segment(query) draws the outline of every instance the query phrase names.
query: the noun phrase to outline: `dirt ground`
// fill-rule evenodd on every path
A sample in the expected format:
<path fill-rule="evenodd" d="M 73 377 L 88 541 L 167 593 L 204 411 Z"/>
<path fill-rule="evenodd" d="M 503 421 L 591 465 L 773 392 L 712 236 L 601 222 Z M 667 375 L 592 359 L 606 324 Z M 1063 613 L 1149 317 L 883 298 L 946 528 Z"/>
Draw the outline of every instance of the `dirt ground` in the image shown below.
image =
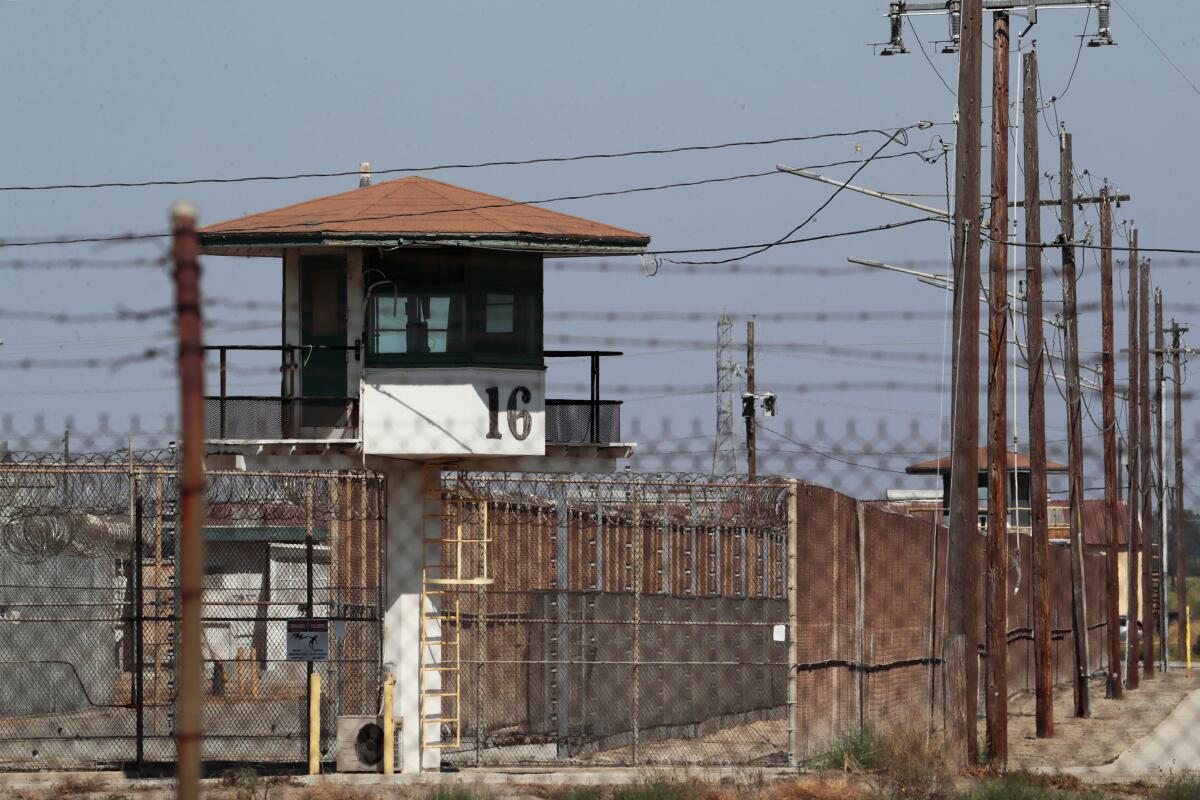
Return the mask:
<path fill-rule="evenodd" d="M 1010 703 L 1009 742 L 1010 766 L 1015 769 L 1060 768 L 1075 766 L 1097 766 L 1112 761 L 1136 740 L 1148 733 L 1171 712 L 1190 691 L 1200 689 L 1200 678 L 1195 671 L 1190 682 L 1183 670 L 1174 670 L 1150 680 L 1143 680 L 1138 690 L 1126 692 L 1122 701 L 1106 699 L 1103 679 L 1091 683 L 1092 715 L 1090 719 L 1075 719 L 1073 693 L 1068 686 L 1055 691 L 1054 714 L 1054 738 L 1038 740 L 1035 736 L 1035 697 L 1030 693 Z"/>

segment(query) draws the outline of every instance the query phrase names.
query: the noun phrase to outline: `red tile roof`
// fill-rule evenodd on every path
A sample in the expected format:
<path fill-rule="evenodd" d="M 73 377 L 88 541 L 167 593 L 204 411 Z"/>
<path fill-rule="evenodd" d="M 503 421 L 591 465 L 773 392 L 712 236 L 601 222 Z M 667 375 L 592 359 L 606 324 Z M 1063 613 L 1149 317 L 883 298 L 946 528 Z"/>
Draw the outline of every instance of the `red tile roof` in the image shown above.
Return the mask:
<path fill-rule="evenodd" d="M 650 236 L 578 217 L 454 186 L 428 178 L 410 176 L 311 200 L 210 225 L 201 230 L 201 243 L 208 253 L 250 248 L 271 249 L 291 244 L 347 244 L 355 241 L 412 240 L 416 243 L 443 242 L 489 244 L 517 243 L 542 252 L 580 253 L 618 250 L 644 250 Z"/>
<path fill-rule="evenodd" d="M 1105 504 L 1103 499 L 1085 499 L 1083 503 L 1083 532 L 1085 545 L 1093 547 L 1105 547 L 1107 543 L 1105 520 Z M 1117 545 L 1122 548 L 1127 545 L 1129 526 L 1128 511 L 1125 501 L 1119 501 L 1118 506 Z M 1070 504 L 1066 500 L 1054 500 L 1049 503 L 1053 507 L 1066 509 Z M 1069 526 L 1069 518 L 1064 509 L 1063 520 Z"/>
<path fill-rule="evenodd" d="M 906 472 L 910 474 L 924 474 L 945 472 L 950 469 L 952 458 L 949 454 L 940 458 L 912 465 L 907 468 Z M 1011 451 L 1007 455 L 1007 469 L 1026 470 L 1030 469 L 1030 462 L 1027 454 Z M 978 447 L 978 456 L 979 472 L 985 472 L 988 468 L 987 446 Z M 1047 470 L 1053 472 L 1064 472 L 1069 468 L 1065 465 L 1047 461 Z"/>

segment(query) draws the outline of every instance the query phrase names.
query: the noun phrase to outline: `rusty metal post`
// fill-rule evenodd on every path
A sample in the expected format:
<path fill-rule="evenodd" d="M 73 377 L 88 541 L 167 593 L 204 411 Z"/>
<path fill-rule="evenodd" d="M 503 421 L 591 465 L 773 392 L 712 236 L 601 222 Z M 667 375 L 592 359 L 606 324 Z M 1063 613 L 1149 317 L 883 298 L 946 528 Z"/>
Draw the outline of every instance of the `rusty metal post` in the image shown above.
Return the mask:
<path fill-rule="evenodd" d="M 636 477 L 634 478 L 632 491 L 633 509 L 633 523 L 631 532 L 632 552 L 633 625 L 631 710 L 632 714 L 631 726 L 632 730 L 631 761 L 636 766 L 639 760 L 640 710 L 641 608 L 641 601 L 643 574 L 643 549 L 644 543 L 642 526 L 641 499 Z"/>
<path fill-rule="evenodd" d="M 1129 531 L 1127 548 L 1126 685 L 1128 689 L 1138 689 L 1140 681 L 1140 640 L 1138 628 L 1139 610 L 1139 568 L 1141 529 L 1139 506 L 1141 500 L 1140 481 L 1140 417 L 1141 391 L 1139 385 L 1139 279 L 1138 232 L 1135 228 L 1131 233 L 1129 263 L 1128 315 L 1129 319 L 1127 424 L 1128 428 L 1128 505 Z"/>
<path fill-rule="evenodd" d="M 1156 418 L 1155 423 L 1154 474 L 1155 501 L 1158 517 L 1156 523 L 1159 533 L 1158 545 L 1159 549 L 1156 565 L 1158 572 L 1158 582 L 1154 592 L 1154 601 L 1159 605 L 1155 620 L 1160 638 L 1159 654 L 1161 671 L 1169 671 L 1169 656 L 1167 594 L 1167 554 L 1168 540 L 1166 504 L 1167 481 L 1165 467 L 1166 412 L 1165 407 L 1165 333 L 1163 323 L 1163 298 L 1161 289 L 1155 291 L 1155 376 L 1154 381 Z"/>
<path fill-rule="evenodd" d="M 1106 545 L 1105 593 L 1106 597 L 1106 638 L 1109 667 L 1106 678 L 1106 697 L 1121 700 L 1123 693 L 1121 677 L 1119 621 L 1119 570 L 1118 547 L 1119 518 L 1116 413 L 1115 408 L 1114 305 L 1113 296 L 1112 241 L 1112 206 L 1107 186 L 1101 192 L 1101 274 L 1103 417 L 1104 488 Z"/>
<path fill-rule="evenodd" d="M 1007 381 L 1008 297 L 1009 115 L 1009 14 L 996 11 L 993 21 L 993 67 L 991 193 L 989 256 L 988 400 L 988 476 L 986 609 L 987 675 L 986 686 L 987 756 L 991 765 L 1002 767 L 1007 763 L 1007 557 Z"/>
<path fill-rule="evenodd" d="M 798 680 L 799 648 L 798 644 L 799 622 L 798 568 L 799 504 L 798 481 L 790 478 L 788 486 L 787 566 L 786 570 L 788 613 L 787 646 L 788 659 L 787 710 L 788 717 L 787 724 L 789 767 L 798 768 L 801 762 L 797 720 L 799 693 Z"/>
<path fill-rule="evenodd" d="M 314 618 L 314 492 L 313 480 L 306 480 L 306 514 L 305 535 L 306 595 L 304 610 L 306 619 L 310 620 Z M 319 750 L 320 732 L 312 730 L 313 717 L 311 713 L 306 718 L 307 761 L 312 764 L 315 755 L 319 764 L 319 753 L 314 751 Z M 314 688 L 320 689 L 319 677 L 314 687 L 314 680 L 315 664 L 311 659 L 306 662 L 306 707 L 312 709 L 314 699 Z M 317 745 L 314 749 L 314 740 Z"/>
<path fill-rule="evenodd" d="M 180 642 L 176 733 L 177 793 L 178 800 L 198 800 L 199 794 L 202 693 L 201 613 L 204 564 L 203 522 L 204 518 L 204 394 L 203 330 L 196 211 L 190 204 L 179 203 L 172 210 L 174 277 L 182 424 L 180 494 Z"/>
<path fill-rule="evenodd" d="M 1140 431 L 1140 466 L 1142 554 L 1141 577 L 1143 634 L 1142 641 L 1143 675 L 1147 680 L 1155 676 L 1154 654 L 1155 626 L 1151 573 L 1153 561 L 1152 470 L 1151 410 L 1150 357 L 1150 277 L 1148 260 L 1142 262 L 1139 273 L 1139 381 L 1141 400 L 1139 411 Z"/>
<path fill-rule="evenodd" d="M 1063 266 L 1062 271 L 1066 356 L 1064 360 L 1068 393 L 1067 414 L 1068 418 L 1070 509 L 1070 537 L 1072 592 L 1072 631 L 1074 650 L 1074 678 L 1075 716 L 1082 718 L 1090 716 L 1088 634 L 1082 522 L 1083 482 L 1082 400 L 1080 387 L 1076 291 L 1077 273 L 1075 261 L 1072 138 L 1071 134 L 1063 132 L 1061 144 L 1060 185 Z"/>
<path fill-rule="evenodd" d="M 1025 199 L 1026 311 L 1029 386 L 1029 440 L 1031 483 L 1031 523 L 1034 612 L 1033 616 L 1036 710 L 1036 735 L 1041 738 L 1054 736 L 1053 696 L 1054 686 L 1052 671 L 1049 565 L 1048 491 L 1046 465 L 1045 416 L 1045 350 L 1043 324 L 1043 291 L 1041 242 L 1038 95 L 1038 71 L 1036 50 L 1024 55 L 1024 92 L 1023 107 Z"/>
<path fill-rule="evenodd" d="M 1175 566 L 1180 658 L 1186 658 L 1190 647 L 1187 634 L 1186 617 L 1188 606 L 1187 576 L 1184 539 L 1185 529 L 1183 483 L 1182 389 L 1181 361 L 1182 351 L 1182 334 L 1187 332 L 1187 327 L 1181 326 L 1173 320 L 1171 329 L 1172 335 L 1172 357 L 1174 388 L 1173 397 L 1174 415 L 1174 446 L 1175 500 L 1174 504 L 1175 528 Z"/>
<path fill-rule="evenodd" d="M 978 755 L 977 724 L 978 683 L 979 587 L 977 559 L 978 529 L 977 476 L 978 472 L 979 340 L 981 127 L 982 121 L 982 0 L 963 0 L 958 96 L 959 116 L 955 170 L 954 249 L 953 386 L 949 564 L 948 633 L 964 636 L 964 702 L 966 759 L 973 764 Z"/>
<path fill-rule="evenodd" d="M 749 411 L 743 410 L 743 414 L 745 418 L 748 476 L 752 482 L 757 475 L 756 441 L 757 399 L 753 397 L 756 391 L 755 366 L 755 321 L 751 318 L 747 323 L 747 360 L 746 369 L 747 391 L 751 398 Z"/>
<path fill-rule="evenodd" d="M 145 609 L 144 604 L 144 567 L 143 504 L 140 479 L 134 475 L 131 462 L 130 484 L 133 496 L 134 536 L 134 607 L 134 680 L 132 688 L 134 696 L 136 749 L 135 754 L 136 774 L 141 776 L 144 766 L 145 721 L 144 660 L 145 639 L 144 632 Z"/>

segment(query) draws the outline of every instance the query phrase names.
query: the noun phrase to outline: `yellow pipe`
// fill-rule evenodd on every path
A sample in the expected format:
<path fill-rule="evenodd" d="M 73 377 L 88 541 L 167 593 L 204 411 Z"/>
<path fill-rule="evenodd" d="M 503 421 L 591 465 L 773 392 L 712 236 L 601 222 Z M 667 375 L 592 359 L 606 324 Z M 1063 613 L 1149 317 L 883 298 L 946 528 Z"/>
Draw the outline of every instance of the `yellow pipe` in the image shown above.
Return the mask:
<path fill-rule="evenodd" d="M 1187 669 L 1187 676 L 1190 680 L 1191 675 L 1192 649 L 1192 640 L 1190 622 L 1190 606 L 1185 608 L 1185 649 Z"/>
<path fill-rule="evenodd" d="M 321 679 L 319 674 L 315 672 L 310 677 L 309 726 L 308 757 L 308 774 L 315 775 L 320 774 L 320 701 Z"/>
<path fill-rule="evenodd" d="M 251 694 L 252 698 L 257 699 L 258 693 L 258 679 L 257 658 L 256 647 L 252 647 L 250 651 L 250 678 Z"/>
<path fill-rule="evenodd" d="M 244 649 L 239 647 L 236 652 L 237 670 L 237 696 L 240 700 L 244 695 Z"/>
<path fill-rule="evenodd" d="M 388 775 L 394 774 L 394 724 L 393 696 L 395 681 L 394 676 L 389 673 L 384 681 L 382 703 L 383 752 L 382 765 L 383 774 Z"/>

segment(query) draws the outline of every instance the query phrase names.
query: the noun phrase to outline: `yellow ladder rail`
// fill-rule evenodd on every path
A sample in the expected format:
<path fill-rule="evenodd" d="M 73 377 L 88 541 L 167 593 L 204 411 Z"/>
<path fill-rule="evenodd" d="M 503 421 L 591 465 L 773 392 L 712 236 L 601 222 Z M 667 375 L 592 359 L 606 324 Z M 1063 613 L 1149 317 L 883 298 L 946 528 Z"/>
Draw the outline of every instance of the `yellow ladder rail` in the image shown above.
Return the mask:
<path fill-rule="evenodd" d="M 455 495 L 441 485 L 440 468 L 425 465 L 422 480 L 422 580 L 420 629 L 420 739 L 422 748 L 441 749 L 461 747 L 461 720 L 462 590 L 471 587 L 477 590 L 493 582 L 489 574 L 489 551 L 492 540 L 488 528 L 487 502 Z M 426 725 L 440 725 L 441 733 L 437 742 L 424 742 Z M 453 627 L 452 638 L 444 638 L 448 627 Z"/>

